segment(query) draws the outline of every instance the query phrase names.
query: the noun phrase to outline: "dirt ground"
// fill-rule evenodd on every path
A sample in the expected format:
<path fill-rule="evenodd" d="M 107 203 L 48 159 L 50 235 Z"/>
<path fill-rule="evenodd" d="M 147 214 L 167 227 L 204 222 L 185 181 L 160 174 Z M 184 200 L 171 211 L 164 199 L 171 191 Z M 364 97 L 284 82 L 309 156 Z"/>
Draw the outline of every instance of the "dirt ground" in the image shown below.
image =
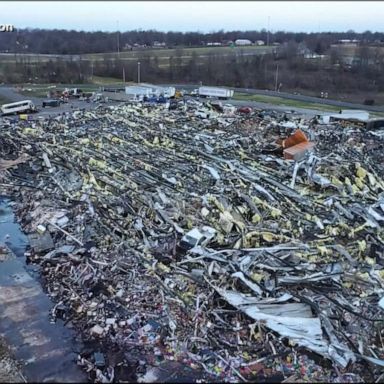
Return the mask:
<path fill-rule="evenodd" d="M 20 366 L 18 362 L 14 360 L 11 353 L 9 349 L 2 338 L 0 336 L 0 383 L 18 383 L 27 382 L 23 376 L 20 370 Z"/>

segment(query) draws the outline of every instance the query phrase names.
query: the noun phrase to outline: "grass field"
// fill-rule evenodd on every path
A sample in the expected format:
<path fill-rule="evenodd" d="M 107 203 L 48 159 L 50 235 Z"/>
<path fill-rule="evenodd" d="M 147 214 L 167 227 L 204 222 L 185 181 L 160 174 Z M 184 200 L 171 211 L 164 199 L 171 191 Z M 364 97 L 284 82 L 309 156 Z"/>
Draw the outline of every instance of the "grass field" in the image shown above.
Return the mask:
<path fill-rule="evenodd" d="M 130 51 L 123 51 L 118 54 L 117 52 L 105 53 L 100 53 L 86 54 L 82 55 L 82 59 L 91 59 L 96 60 L 104 57 L 137 60 L 141 55 L 156 56 L 159 58 L 164 58 L 169 59 L 169 57 L 174 56 L 181 50 L 182 58 L 190 58 L 194 53 L 198 56 L 206 56 L 210 54 L 214 54 L 223 55 L 235 53 L 240 54 L 242 53 L 247 54 L 263 54 L 274 49 L 274 47 L 252 46 L 247 46 L 243 47 L 208 47 L 186 48 L 164 49 L 145 49 Z"/>
<path fill-rule="evenodd" d="M 204 47 L 190 48 L 158 49 L 142 49 L 130 51 L 122 51 L 118 54 L 117 52 L 84 54 L 80 55 L 59 55 L 37 54 L 19 54 L 17 55 L 0 53 L 0 59 L 1 63 L 11 63 L 17 60 L 23 60 L 31 63 L 46 62 L 50 60 L 76 60 L 79 58 L 83 60 L 95 61 L 104 60 L 104 58 L 114 59 L 118 59 L 126 61 L 136 61 L 141 57 L 146 56 L 153 57 L 157 56 L 161 65 L 163 62 L 168 61 L 171 56 L 175 57 L 181 50 L 181 59 L 185 61 L 189 60 L 195 53 L 199 59 L 199 57 L 203 58 L 210 54 L 224 55 L 237 54 L 253 55 L 263 54 L 267 52 L 273 51 L 276 47 L 250 46 L 243 47 Z"/>
<path fill-rule="evenodd" d="M 235 93 L 233 99 L 238 100 L 251 101 L 267 103 L 269 104 L 283 106 L 298 108 L 311 109 L 322 111 L 339 111 L 340 107 L 333 106 L 329 105 L 318 104 L 318 103 L 305 102 L 283 98 L 270 96 L 258 95 L 252 95 L 244 93 Z"/>

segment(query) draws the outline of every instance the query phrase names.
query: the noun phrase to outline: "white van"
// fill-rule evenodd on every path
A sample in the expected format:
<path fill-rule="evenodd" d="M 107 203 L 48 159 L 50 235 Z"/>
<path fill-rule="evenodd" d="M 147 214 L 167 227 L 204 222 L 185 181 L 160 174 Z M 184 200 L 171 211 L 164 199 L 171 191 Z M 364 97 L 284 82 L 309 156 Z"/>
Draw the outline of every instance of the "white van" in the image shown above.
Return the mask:
<path fill-rule="evenodd" d="M 20 113 L 37 112 L 37 108 L 36 107 L 31 100 L 23 100 L 25 101 L 21 101 L 2 105 L 1 107 L 1 111 L 3 115 L 6 115 L 16 113 Z"/>

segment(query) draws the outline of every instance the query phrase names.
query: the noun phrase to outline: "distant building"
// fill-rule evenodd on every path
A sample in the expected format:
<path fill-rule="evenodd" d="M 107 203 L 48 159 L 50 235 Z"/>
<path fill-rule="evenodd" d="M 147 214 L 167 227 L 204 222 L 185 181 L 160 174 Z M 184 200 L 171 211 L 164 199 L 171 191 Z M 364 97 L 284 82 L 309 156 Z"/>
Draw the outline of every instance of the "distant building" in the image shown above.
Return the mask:
<path fill-rule="evenodd" d="M 222 43 L 220 42 L 209 42 L 208 41 L 207 46 L 222 46 Z"/>
<path fill-rule="evenodd" d="M 164 48 L 166 47 L 166 43 L 164 42 L 160 42 L 156 41 L 153 43 L 153 47 L 160 48 Z"/>
<path fill-rule="evenodd" d="M 243 46 L 252 45 L 252 42 L 250 40 L 246 39 L 238 39 L 236 40 L 235 41 L 235 45 L 239 46 Z"/>
<path fill-rule="evenodd" d="M 262 46 L 265 45 L 265 42 L 262 40 L 258 40 L 254 43 L 258 46 Z"/>
<path fill-rule="evenodd" d="M 300 55 L 305 56 L 309 56 L 313 54 L 313 53 L 304 43 L 300 43 L 298 46 L 297 53 Z M 289 45 L 287 44 L 283 44 L 287 46 Z"/>
<path fill-rule="evenodd" d="M 320 55 L 321 54 L 317 54 L 315 53 L 311 52 L 309 53 L 305 53 L 304 56 L 305 59 L 323 59 L 327 58 L 327 56 L 322 54 Z"/>
<path fill-rule="evenodd" d="M 342 39 L 337 42 L 340 44 L 349 45 L 353 46 L 357 46 L 357 45 L 359 42 L 359 40 L 355 39 Z"/>

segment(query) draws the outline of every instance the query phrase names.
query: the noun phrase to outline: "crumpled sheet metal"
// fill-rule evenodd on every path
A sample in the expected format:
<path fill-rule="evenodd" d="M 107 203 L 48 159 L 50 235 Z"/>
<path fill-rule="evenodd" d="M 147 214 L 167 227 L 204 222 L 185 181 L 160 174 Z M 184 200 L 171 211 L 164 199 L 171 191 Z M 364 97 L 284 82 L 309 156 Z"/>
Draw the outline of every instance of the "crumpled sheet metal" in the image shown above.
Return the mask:
<path fill-rule="evenodd" d="M 237 292 L 217 289 L 218 293 L 222 296 L 232 305 L 243 311 L 254 320 L 261 321 L 269 328 L 275 331 L 284 337 L 289 337 L 291 340 L 316 352 L 323 355 L 327 355 L 328 344 L 323 339 L 320 320 L 319 318 L 305 317 L 277 316 L 266 313 L 259 309 L 258 304 L 245 304 L 241 305 L 242 299 L 242 295 Z"/>
<path fill-rule="evenodd" d="M 376 149 L 367 151 L 367 146 L 382 139 L 356 128 L 300 126 L 316 145 L 315 153 L 296 163 L 283 160 L 281 151 L 273 143 L 290 135 L 294 129 L 278 123 L 279 115 L 263 112 L 246 118 L 237 116 L 226 118 L 218 115 L 206 120 L 195 116 L 194 110 L 203 106 L 188 105 L 182 110 L 168 111 L 161 107 L 127 105 L 86 112 L 78 111 L 68 118 L 17 123 L 18 127 L 6 126 L 0 139 L 3 159 L 15 152 L 30 154 L 29 162 L 7 170 L 5 185 L 18 202 L 17 214 L 26 232 L 34 232 L 38 225 L 44 225 L 52 236 L 58 252 L 34 253 L 30 258 L 43 266 L 49 294 L 65 304 L 70 321 L 83 331 L 84 337 L 108 340 L 122 348 L 144 348 L 155 352 L 159 340 L 176 356 L 187 337 L 189 358 L 207 373 L 226 372 L 228 380 L 241 377 L 237 364 L 246 364 L 238 352 L 239 347 L 251 352 L 261 342 L 272 353 L 286 350 L 280 339 L 256 342 L 252 337 L 253 321 L 262 329 L 272 329 L 278 336 L 330 359 L 342 367 L 357 359 L 350 369 L 360 374 L 362 369 L 357 363 L 363 359 L 376 363 L 383 359 L 375 326 L 383 315 L 378 301 L 384 296 L 383 229 L 384 202 L 383 163 L 375 160 Z M 181 252 L 178 245 L 184 233 L 207 225 L 216 230 L 216 236 L 203 247 Z M 202 353 L 207 349 L 227 351 L 202 364 L 190 350 Z M 237 302 L 238 298 L 251 296 L 254 303 Z M 149 319 L 157 318 L 161 327 L 150 327 Z"/>

